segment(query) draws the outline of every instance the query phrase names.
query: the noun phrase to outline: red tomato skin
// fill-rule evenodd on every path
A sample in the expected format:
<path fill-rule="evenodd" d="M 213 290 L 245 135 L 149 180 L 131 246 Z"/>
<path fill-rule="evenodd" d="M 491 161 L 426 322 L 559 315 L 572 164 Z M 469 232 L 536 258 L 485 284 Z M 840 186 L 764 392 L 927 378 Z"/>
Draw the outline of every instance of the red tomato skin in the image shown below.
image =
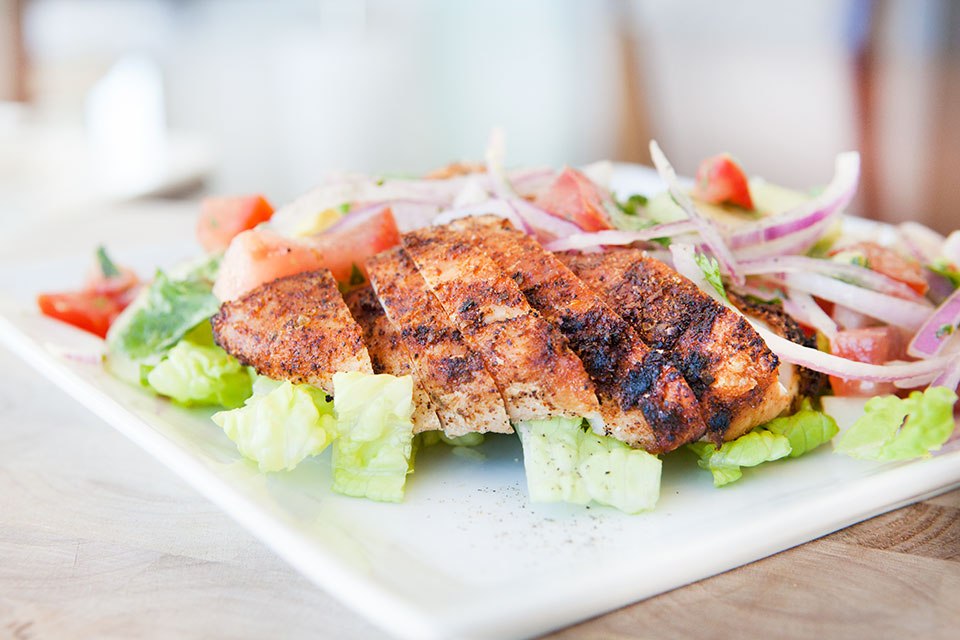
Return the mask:
<path fill-rule="evenodd" d="M 902 335 L 896 327 L 882 326 L 839 331 L 831 343 L 831 352 L 835 355 L 859 362 L 874 364 L 883 364 L 891 360 L 904 358 L 906 345 Z M 863 397 L 894 393 L 898 390 L 892 383 L 882 383 L 848 379 L 830 376 L 829 381 L 836 396 L 854 396 Z"/>
<path fill-rule="evenodd" d="M 873 242 L 864 241 L 841 247 L 830 252 L 830 256 L 843 252 L 857 252 L 862 253 L 866 262 L 866 267 L 907 285 L 920 295 L 925 295 L 929 288 L 922 265 L 918 262 L 903 256 L 891 249 Z"/>
<path fill-rule="evenodd" d="M 694 198 L 712 204 L 732 204 L 752 211 L 754 207 L 747 178 L 743 170 L 729 154 L 722 154 L 706 159 L 699 165 L 696 175 L 696 181 L 693 193 Z"/>
<path fill-rule="evenodd" d="M 274 209 L 262 195 L 250 195 L 248 196 L 213 197 L 205 198 L 201 204 L 201 210 L 196 229 L 197 238 L 203 248 L 209 253 L 224 251 L 236 235 L 269 220 L 274 213 Z"/>
<path fill-rule="evenodd" d="M 123 306 L 109 296 L 88 291 L 44 294 L 38 295 L 37 302 L 41 312 L 49 317 L 65 322 L 83 330 L 105 339 L 109 327 L 122 310 Z"/>
<path fill-rule="evenodd" d="M 367 278 L 365 260 L 400 243 L 400 233 L 391 209 L 386 207 L 378 213 L 358 224 L 341 230 L 333 229 L 310 238 L 310 244 L 319 250 L 323 258 L 324 267 L 328 268 L 338 282 L 350 283 L 354 265 Z"/>
<path fill-rule="evenodd" d="M 572 222 L 587 232 L 613 229 L 603 205 L 605 199 L 600 189 L 581 172 L 568 167 L 564 169 L 549 188 L 535 199 L 534 204 L 555 216 Z"/>

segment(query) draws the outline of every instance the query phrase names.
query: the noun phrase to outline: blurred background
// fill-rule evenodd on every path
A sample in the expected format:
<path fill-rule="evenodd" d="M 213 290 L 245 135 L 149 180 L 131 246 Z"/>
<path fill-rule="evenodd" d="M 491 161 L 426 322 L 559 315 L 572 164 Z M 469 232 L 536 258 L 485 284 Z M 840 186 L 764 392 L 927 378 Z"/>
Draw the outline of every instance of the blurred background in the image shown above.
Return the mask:
<path fill-rule="evenodd" d="M 509 164 L 579 164 L 603 158 L 648 163 L 646 143 L 655 136 L 682 173 L 693 174 L 700 158 L 722 151 L 732 152 L 750 173 L 802 189 L 827 182 L 836 152 L 854 148 L 864 153 L 864 178 L 855 208 L 861 214 L 888 221 L 915 219 L 945 231 L 960 226 L 960 3 L 947 0 L 604 0 L 451 1 L 445 0 L 0 0 L 0 221 L 36 221 L 136 198 L 195 196 L 200 193 L 262 192 L 278 205 L 316 184 L 326 172 L 339 169 L 415 174 L 454 160 L 480 159 L 492 125 L 505 128 Z"/>

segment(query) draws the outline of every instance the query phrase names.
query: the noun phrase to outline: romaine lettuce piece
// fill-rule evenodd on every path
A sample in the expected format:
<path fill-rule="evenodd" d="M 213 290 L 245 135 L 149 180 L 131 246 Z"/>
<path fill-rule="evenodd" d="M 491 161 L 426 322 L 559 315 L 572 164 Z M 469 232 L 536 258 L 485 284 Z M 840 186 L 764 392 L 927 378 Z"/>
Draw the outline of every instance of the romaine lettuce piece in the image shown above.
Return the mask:
<path fill-rule="evenodd" d="M 336 413 L 338 438 L 333 446 L 333 489 L 342 494 L 382 501 L 399 501 L 403 498 L 406 475 L 412 471 L 413 453 L 413 382 L 410 376 L 399 377 L 383 374 L 375 375 L 356 372 L 334 374 L 334 405 Z"/>
<path fill-rule="evenodd" d="M 261 472 L 291 470 L 305 458 L 322 452 L 337 435 L 333 404 L 321 390 L 306 384 L 295 385 L 289 382 L 279 382 L 258 376 L 253 386 L 254 393 L 241 408 L 215 413 L 212 418 L 236 444 L 241 454 L 258 463 Z"/>
<path fill-rule="evenodd" d="M 866 403 L 863 416 L 841 435 L 835 446 L 835 451 L 856 458 L 884 461 L 903 460 L 929 456 L 931 451 L 938 450 L 951 435 L 955 427 L 953 408 L 958 396 L 955 392 L 945 387 L 932 387 L 923 392 L 915 391 L 906 398 L 899 398 L 892 395 L 873 398 Z"/>
<path fill-rule="evenodd" d="M 231 409 L 240 407 L 252 393 L 251 373 L 236 360 L 216 345 L 206 346 L 197 344 L 185 338 L 171 349 L 163 360 L 147 374 L 147 381 L 154 390 L 185 406 L 198 405 L 218 405 Z"/>
<path fill-rule="evenodd" d="M 698 466 L 712 472 L 715 486 L 720 487 L 742 478 L 741 467 L 751 467 L 788 456 L 791 451 L 790 440 L 784 435 L 780 435 L 764 429 L 757 429 L 729 442 L 724 443 L 719 449 L 712 443 L 704 442 L 696 442 L 688 445 L 699 457 Z"/>
<path fill-rule="evenodd" d="M 831 416 L 813 409 L 809 399 L 805 399 L 799 411 L 790 416 L 775 419 L 765 424 L 763 428 L 788 439 L 791 449 L 789 457 L 796 458 L 814 449 L 831 440 L 840 431 L 836 422 Z"/>
<path fill-rule="evenodd" d="M 597 435 L 583 428 L 581 419 L 555 418 L 547 420 L 526 421 L 515 425 L 523 446 L 525 471 L 531 502 L 567 502 L 584 505 L 592 501 L 611 506 L 628 513 L 635 513 L 653 508 L 659 496 L 661 465 L 660 459 L 641 450 L 633 449 L 613 438 Z"/>

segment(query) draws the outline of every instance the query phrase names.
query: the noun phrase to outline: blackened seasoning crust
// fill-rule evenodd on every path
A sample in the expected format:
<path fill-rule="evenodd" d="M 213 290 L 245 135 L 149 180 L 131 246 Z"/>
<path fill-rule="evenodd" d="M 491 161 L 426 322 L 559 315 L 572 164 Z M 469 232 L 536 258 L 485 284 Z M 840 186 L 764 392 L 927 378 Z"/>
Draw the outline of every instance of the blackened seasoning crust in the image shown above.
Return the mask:
<path fill-rule="evenodd" d="M 402 236 L 404 249 L 446 313 L 480 355 L 501 392 L 510 418 L 515 421 L 545 418 L 556 416 L 596 417 L 600 411 L 594 387 L 581 362 L 570 349 L 562 334 L 531 307 L 515 282 L 488 257 L 471 237 L 452 226 L 422 228 Z"/>
<path fill-rule="evenodd" d="M 716 442 L 733 439 L 780 414 L 790 404 L 790 398 L 779 382 L 778 359 L 744 318 L 720 304 L 670 267 L 635 249 L 615 249 L 593 254 L 558 253 L 559 258 L 589 286 L 605 297 L 614 309 L 628 321 L 651 348 L 662 350 L 681 373 L 698 399 L 709 437 Z"/>
<path fill-rule="evenodd" d="M 322 270 L 283 277 L 264 284 L 238 299 L 224 303 L 211 321 L 215 342 L 245 365 L 254 367 L 257 372 L 275 379 L 312 384 L 329 393 L 333 392 L 332 375 L 337 372 L 359 371 L 373 373 L 371 361 L 362 338 L 361 330 L 351 316 L 329 271 Z"/>
<path fill-rule="evenodd" d="M 632 327 L 556 258 L 529 236 L 515 229 L 508 221 L 490 215 L 454 221 L 450 226 L 470 236 L 498 266 L 515 281 L 532 307 L 558 328 L 582 362 L 596 388 L 606 433 L 632 445 L 657 453 L 671 450 L 702 435 L 705 428 L 695 396 L 679 373 L 661 353 L 649 350 Z"/>
<path fill-rule="evenodd" d="M 370 280 L 385 314 L 411 356 L 416 377 L 432 400 L 445 433 L 455 436 L 473 432 L 512 433 L 502 399 L 494 382 L 477 353 L 466 343 L 459 330 L 454 326 L 410 260 L 399 247 L 370 258 L 367 265 Z"/>
<path fill-rule="evenodd" d="M 386 317 L 378 299 L 369 285 L 349 292 L 345 297 L 345 301 L 352 315 L 361 328 L 363 338 L 370 355 L 374 373 L 383 373 L 396 376 L 412 375 L 414 379 L 413 392 L 414 411 L 412 417 L 415 433 L 442 429 L 433 401 L 424 388 L 415 369 L 412 356 L 404 343 L 400 334 Z"/>

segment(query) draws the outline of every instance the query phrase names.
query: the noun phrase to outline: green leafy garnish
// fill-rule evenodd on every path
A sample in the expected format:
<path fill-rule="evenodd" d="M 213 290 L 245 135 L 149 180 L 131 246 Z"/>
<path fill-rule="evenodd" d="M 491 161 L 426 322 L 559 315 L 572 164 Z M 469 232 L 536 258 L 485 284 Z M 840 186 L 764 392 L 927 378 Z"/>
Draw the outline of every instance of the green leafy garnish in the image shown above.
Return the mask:
<path fill-rule="evenodd" d="M 367 281 L 363 273 L 359 268 L 355 262 L 351 266 L 351 271 L 349 279 L 349 286 L 358 286 L 363 284 Z"/>
<path fill-rule="evenodd" d="M 351 205 L 349 202 L 345 202 L 338 206 L 340 213 L 345 214 L 349 213 L 351 209 Z"/>
<path fill-rule="evenodd" d="M 793 415 L 775 419 L 765 424 L 762 428 L 787 438 L 791 446 L 790 457 L 796 458 L 814 449 L 831 440 L 839 431 L 836 421 L 830 416 L 813 408 L 809 399 L 804 399 L 800 410 Z"/>
<path fill-rule="evenodd" d="M 515 425 L 523 447 L 524 465 L 530 499 L 534 502 L 565 502 L 577 504 L 597 503 L 611 506 L 628 513 L 635 513 L 653 508 L 659 496 L 661 469 L 660 459 L 639 449 L 634 449 L 611 437 L 597 435 L 582 427 L 582 419 L 559 418 L 522 422 Z"/>
<path fill-rule="evenodd" d="M 334 404 L 336 412 L 338 437 L 333 446 L 333 489 L 342 494 L 382 501 L 399 501 L 403 498 L 406 475 L 412 471 L 413 452 L 413 424 L 411 418 L 413 410 L 413 385 L 411 376 L 374 375 L 355 372 L 334 374 Z"/>
<path fill-rule="evenodd" d="M 637 216 L 648 203 L 648 198 L 640 194 L 632 194 L 625 201 L 613 200 L 617 206 L 624 214 L 632 216 Z"/>
<path fill-rule="evenodd" d="M 101 245 L 96 248 L 96 256 L 100 270 L 103 276 L 108 278 L 118 276 L 120 275 L 120 271 L 115 264 L 110 258 L 107 253 L 105 247 Z"/>
<path fill-rule="evenodd" d="M 734 482 L 742 477 L 741 467 L 751 467 L 788 456 L 791 451 L 790 440 L 785 436 L 762 429 L 756 429 L 730 442 L 724 443 L 719 449 L 711 442 L 697 442 L 686 445 L 699 456 L 698 465 L 702 468 L 711 471 L 715 487 L 719 487 Z"/>
<path fill-rule="evenodd" d="M 108 345 L 111 351 L 116 351 L 128 358 L 135 360 L 158 357 L 174 346 L 189 331 L 200 323 L 210 318 L 219 308 L 219 302 L 212 293 L 210 282 L 204 279 L 191 279 L 175 280 L 159 270 L 153 282 L 116 322 L 108 334 Z"/>
<path fill-rule="evenodd" d="M 188 339 L 183 339 L 167 353 L 166 357 L 146 375 L 147 383 L 157 392 L 185 406 L 198 405 L 218 405 L 230 409 L 242 406 L 244 402 L 252 393 L 251 373 L 235 359 L 218 346 L 198 344 Z"/>
<path fill-rule="evenodd" d="M 212 418 L 236 445 L 243 456 L 256 462 L 263 473 L 294 469 L 305 457 L 320 454 L 337 435 L 333 403 L 322 391 L 309 385 L 275 381 L 259 376 L 253 384 L 253 394 L 241 408 L 215 413 Z"/>
<path fill-rule="evenodd" d="M 835 451 L 856 458 L 882 461 L 903 460 L 929 456 L 931 452 L 939 449 L 951 435 L 955 427 L 953 408 L 958 396 L 955 392 L 945 387 L 932 387 L 922 392 L 914 391 L 906 399 L 891 395 L 872 398 L 865 405 L 863 415 L 840 437 L 835 446 Z"/>
<path fill-rule="evenodd" d="M 704 275 L 707 281 L 723 299 L 729 301 L 721 278 L 719 265 L 716 259 L 703 253 L 695 252 L 694 258 Z"/>

